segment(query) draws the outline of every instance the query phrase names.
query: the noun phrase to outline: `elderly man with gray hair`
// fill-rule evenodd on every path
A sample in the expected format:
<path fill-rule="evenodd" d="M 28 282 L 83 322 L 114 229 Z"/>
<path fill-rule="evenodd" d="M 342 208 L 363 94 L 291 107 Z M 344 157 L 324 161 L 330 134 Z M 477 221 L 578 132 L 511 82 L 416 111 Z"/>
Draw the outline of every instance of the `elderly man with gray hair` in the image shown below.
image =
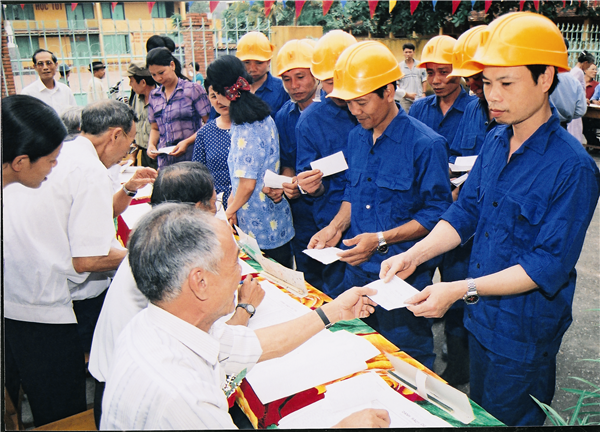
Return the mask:
<path fill-rule="evenodd" d="M 8 185 L 4 190 L 4 287 L 6 387 L 13 402 L 17 400 L 20 384 L 28 396 L 36 427 L 86 410 L 84 352 L 89 349 L 94 326 L 102 305 L 103 295 L 111 280 L 106 272 L 115 271 L 127 253 L 116 240 L 113 218 L 128 206 L 135 191 L 154 180 L 157 172 L 149 168 L 140 169 L 115 195 L 107 169 L 121 160 L 127 153 L 136 131 L 136 116 L 127 105 L 116 101 L 102 101 L 85 107 L 82 113 L 81 135 L 63 145 L 56 167 L 38 189 L 28 189 L 19 184 Z"/>
<path fill-rule="evenodd" d="M 237 246 L 227 224 L 192 206 L 167 203 L 158 206 L 141 220 L 129 241 L 129 262 L 138 287 L 150 302 L 147 308 L 135 316 L 123 330 L 117 342 L 104 396 L 101 429 L 234 429 L 235 425 L 228 413 L 227 399 L 222 389 L 226 375 L 236 374 L 251 367 L 257 362 L 281 356 L 289 352 L 329 325 L 338 321 L 368 316 L 376 305 L 365 295 L 377 292 L 367 287 L 349 289 L 333 301 L 292 321 L 254 331 L 242 326 L 225 325 L 217 319 L 235 310 L 234 295 L 241 277 Z M 373 427 L 390 425 L 387 411 L 370 409 L 358 412 L 340 422 L 339 427 Z M 257 284 L 256 280 L 246 276 L 245 285 Z"/>

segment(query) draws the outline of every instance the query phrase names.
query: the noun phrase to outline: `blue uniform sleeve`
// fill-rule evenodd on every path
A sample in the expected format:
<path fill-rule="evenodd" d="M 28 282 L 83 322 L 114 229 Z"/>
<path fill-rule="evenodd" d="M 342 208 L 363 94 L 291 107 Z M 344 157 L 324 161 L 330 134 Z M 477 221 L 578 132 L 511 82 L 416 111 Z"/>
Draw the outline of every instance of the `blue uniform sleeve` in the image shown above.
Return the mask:
<path fill-rule="evenodd" d="M 413 218 L 429 231 L 436 225 L 442 215 L 448 208 L 452 202 L 452 200 L 448 170 L 446 147 L 446 142 L 444 138 L 440 136 L 436 139 L 433 139 L 430 145 L 426 146 L 423 150 L 417 157 L 415 161 L 415 166 L 417 174 L 417 180 L 419 187 L 419 196 L 423 203 L 422 207 L 416 212 Z"/>
<path fill-rule="evenodd" d="M 295 170 L 296 166 L 296 153 L 295 132 L 295 128 L 290 128 L 290 114 L 281 110 L 276 115 L 275 121 L 279 135 L 280 151 L 280 168 L 289 167 Z"/>
<path fill-rule="evenodd" d="M 451 144 L 449 142 L 449 156 L 448 160 L 450 163 L 454 163 L 457 157 L 462 156 L 461 149 L 461 145 L 467 125 L 465 124 L 467 120 L 466 116 L 463 115 L 460 121 L 453 139 Z"/>

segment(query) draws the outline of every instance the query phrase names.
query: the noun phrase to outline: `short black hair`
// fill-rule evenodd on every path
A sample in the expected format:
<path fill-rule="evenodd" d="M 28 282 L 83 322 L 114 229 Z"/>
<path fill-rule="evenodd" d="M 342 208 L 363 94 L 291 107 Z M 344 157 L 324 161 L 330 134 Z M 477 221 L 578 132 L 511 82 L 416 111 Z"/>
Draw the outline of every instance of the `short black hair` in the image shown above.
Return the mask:
<path fill-rule="evenodd" d="M 527 65 L 527 67 L 531 73 L 534 82 L 537 85 L 540 75 L 546 71 L 547 65 Z M 556 67 L 554 67 L 554 72 L 553 81 L 550 88 L 549 87 L 548 95 L 551 95 L 558 84 L 559 80 L 558 77 L 558 72 Z"/>
<path fill-rule="evenodd" d="M 376 94 L 382 99 L 383 99 L 384 92 L 387 87 L 387 85 L 385 85 L 381 87 L 372 92 Z M 390 83 L 388 83 L 393 85 L 395 92 L 397 85 L 395 81 Z"/>
<path fill-rule="evenodd" d="M 36 57 L 38 53 L 45 52 L 51 54 L 51 58 L 54 63 L 57 64 L 58 60 L 54 53 L 48 50 L 44 49 L 39 49 L 34 52 L 32 57 L 32 61 L 34 65 L 38 62 L 36 62 Z"/>
<path fill-rule="evenodd" d="M 166 36 L 157 35 L 153 35 L 147 40 L 146 44 L 146 48 L 147 52 L 155 48 L 160 47 L 165 47 L 172 52 L 174 52 L 176 48 L 175 42 L 170 38 Z"/>
<path fill-rule="evenodd" d="M 198 62 L 194 62 L 193 64 L 196 72 L 199 72 L 200 70 L 200 66 Z"/>
<path fill-rule="evenodd" d="M 405 49 L 409 49 L 414 51 L 415 49 L 415 45 L 411 43 L 407 43 L 403 44 L 402 48 L 403 52 Z"/>
<path fill-rule="evenodd" d="M 214 191 L 214 181 L 211 173 L 207 167 L 199 162 L 185 161 L 162 168 L 159 173 L 153 185 L 153 189 L 150 201 L 150 204 L 154 206 L 166 202 L 175 202 L 192 204 L 194 205 L 199 202 L 208 207 Z"/>
<path fill-rule="evenodd" d="M 139 84 L 142 80 L 145 81 L 146 85 L 150 86 L 151 87 L 156 87 L 157 83 L 155 81 L 151 76 L 147 76 L 133 75 L 132 78 Z"/>
<path fill-rule="evenodd" d="M 595 57 L 591 54 L 584 50 L 579 54 L 578 61 L 580 63 L 588 62 L 594 64 L 595 62 Z"/>
<path fill-rule="evenodd" d="M 212 62 L 207 69 L 207 80 L 212 86 L 214 91 L 225 96 L 225 88 L 234 85 L 239 77 L 245 78 L 248 83 L 252 83 L 252 79 L 248 74 L 241 60 L 234 56 L 230 55 L 225 55 Z M 263 120 L 270 115 L 271 111 L 269 105 L 260 98 L 249 91 L 240 91 L 240 97 L 231 102 L 229 110 L 230 118 L 234 124 L 252 123 Z"/>
<path fill-rule="evenodd" d="M 50 154 L 62 143 L 67 133 L 65 126 L 54 109 L 39 99 L 26 95 L 13 95 L 2 99 L 1 108 L 2 134 L 2 163 L 11 163 L 17 156 L 27 155 L 32 162 Z"/>

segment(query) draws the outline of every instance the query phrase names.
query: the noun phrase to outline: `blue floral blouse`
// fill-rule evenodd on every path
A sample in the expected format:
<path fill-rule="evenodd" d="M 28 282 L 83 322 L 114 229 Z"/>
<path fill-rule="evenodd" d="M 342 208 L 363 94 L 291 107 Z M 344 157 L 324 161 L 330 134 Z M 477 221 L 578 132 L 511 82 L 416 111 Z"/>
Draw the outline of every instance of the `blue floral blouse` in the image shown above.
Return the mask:
<path fill-rule="evenodd" d="M 256 185 L 253 193 L 247 202 L 237 212 L 238 225 L 246 233 L 256 239 L 261 249 L 265 250 L 277 248 L 290 241 L 295 235 L 289 204 L 285 198 L 277 204 L 262 192 L 264 181 L 264 175 L 267 169 L 279 174 L 279 138 L 274 120 L 269 116 L 262 121 L 251 123 L 233 124 L 231 130 L 231 147 L 228 159 L 228 164 L 232 185 L 232 195 L 236 194 L 240 178 L 256 179 Z"/>

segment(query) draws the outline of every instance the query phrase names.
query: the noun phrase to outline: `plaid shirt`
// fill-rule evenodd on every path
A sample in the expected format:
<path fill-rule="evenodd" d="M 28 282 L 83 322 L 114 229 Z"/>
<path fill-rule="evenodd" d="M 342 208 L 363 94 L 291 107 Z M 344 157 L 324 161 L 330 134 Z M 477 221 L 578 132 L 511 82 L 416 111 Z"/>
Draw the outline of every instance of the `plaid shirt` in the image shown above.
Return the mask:
<path fill-rule="evenodd" d="M 157 148 L 162 148 L 176 143 L 193 135 L 202 125 L 202 116 L 209 114 L 210 104 L 206 92 L 199 84 L 179 79 L 176 88 L 167 102 L 163 86 L 152 91 L 150 97 L 148 108 L 148 122 L 157 123 L 160 134 L 160 138 Z"/>

